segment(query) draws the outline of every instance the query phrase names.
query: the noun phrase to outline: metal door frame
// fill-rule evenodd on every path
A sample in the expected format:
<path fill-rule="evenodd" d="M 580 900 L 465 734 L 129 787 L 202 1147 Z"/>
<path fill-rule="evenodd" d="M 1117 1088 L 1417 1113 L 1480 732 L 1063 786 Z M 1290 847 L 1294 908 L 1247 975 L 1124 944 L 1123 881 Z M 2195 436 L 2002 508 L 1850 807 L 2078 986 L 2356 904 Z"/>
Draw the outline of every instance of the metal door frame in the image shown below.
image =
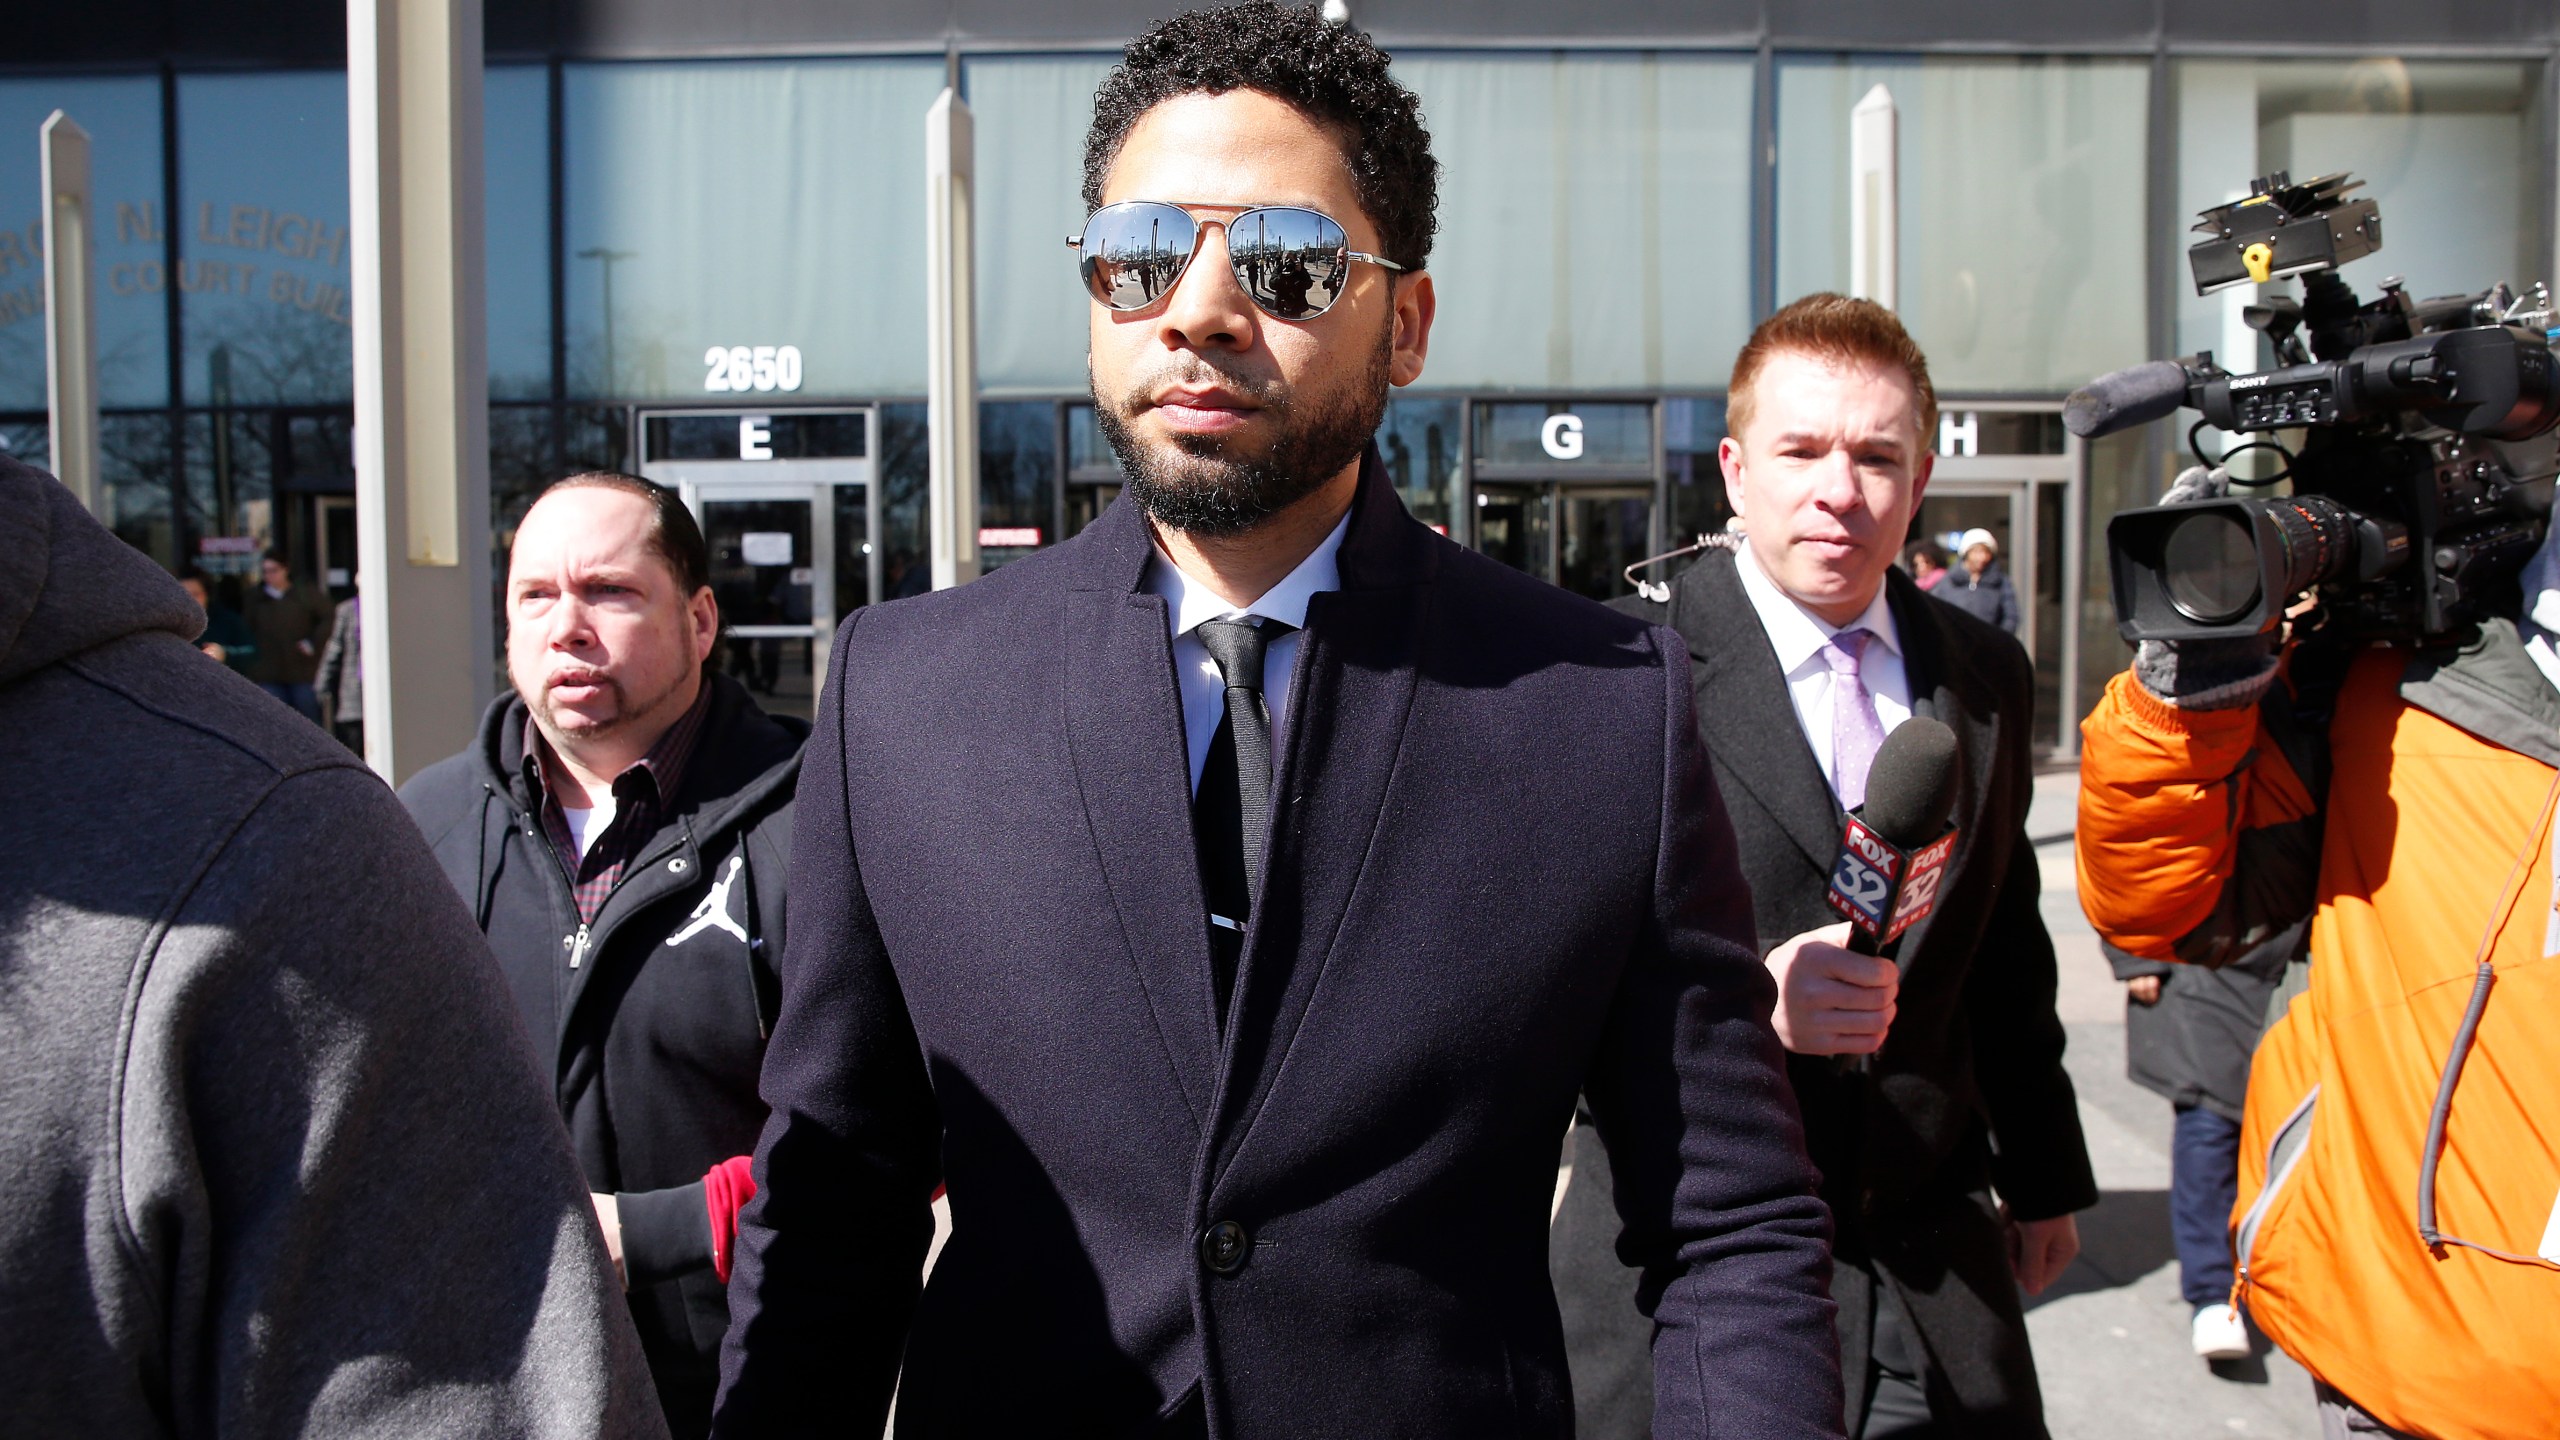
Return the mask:
<path fill-rule="evenodd" d="M 333 509 L 343 507 L 353 516 L 357 503 L 357 497 L 326 492 L 309 492 L 313 498 L 312 516 L 315 562 L 313 579 L 324 592 L 331 588 L 328 578 L 332 557 L 329 541 L 329 515 Z M 358 572 L 357 556 L 349 553 L 346 557 L 350 591 L 354 586 Z"/>

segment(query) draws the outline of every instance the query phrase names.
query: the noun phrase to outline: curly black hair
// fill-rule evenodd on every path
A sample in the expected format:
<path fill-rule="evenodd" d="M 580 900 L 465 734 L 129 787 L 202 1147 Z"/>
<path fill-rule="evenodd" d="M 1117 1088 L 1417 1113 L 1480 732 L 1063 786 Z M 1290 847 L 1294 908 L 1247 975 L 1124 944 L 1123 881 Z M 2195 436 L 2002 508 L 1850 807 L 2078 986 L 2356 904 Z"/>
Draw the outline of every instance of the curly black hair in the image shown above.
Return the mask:
<path fill-rule="evenodd" d="M 1416 97 L 1389 74 L 1389 57 L 1363 33 L 1329 23 L 1312 7 L 1249 0 L 1242 4 L 1193 10 L 1171 18 L 1131 43 L 1096 93 L 1094 118 L 1084 152 L 1083 191 L 1087 210 L 1099 208 L 1107 172 L 1138 118 L 1158 104 L 1184 94 L 1252 89 L 1282 100 L 1340 135 L 1361 206 L 1378 229 L 1384 256 L 1414 270 L 1426 264 L 1436 229 L 1437 165 Z"/>

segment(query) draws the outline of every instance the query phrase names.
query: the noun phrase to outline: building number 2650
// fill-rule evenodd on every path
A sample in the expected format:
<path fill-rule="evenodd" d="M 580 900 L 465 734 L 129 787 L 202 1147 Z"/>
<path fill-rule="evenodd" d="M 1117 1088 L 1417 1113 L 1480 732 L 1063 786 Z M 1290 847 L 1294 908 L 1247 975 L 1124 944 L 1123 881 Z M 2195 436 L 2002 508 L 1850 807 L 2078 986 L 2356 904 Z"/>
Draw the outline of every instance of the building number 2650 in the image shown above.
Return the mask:
<path fill-rule="evenodd" d="M 802 352 L 794 345 L 712 346 L 704 353 L 704 363 L 709 367 L 704 389 L 711 392 L 745 392 L 796 391 L 802 386 Z"/>

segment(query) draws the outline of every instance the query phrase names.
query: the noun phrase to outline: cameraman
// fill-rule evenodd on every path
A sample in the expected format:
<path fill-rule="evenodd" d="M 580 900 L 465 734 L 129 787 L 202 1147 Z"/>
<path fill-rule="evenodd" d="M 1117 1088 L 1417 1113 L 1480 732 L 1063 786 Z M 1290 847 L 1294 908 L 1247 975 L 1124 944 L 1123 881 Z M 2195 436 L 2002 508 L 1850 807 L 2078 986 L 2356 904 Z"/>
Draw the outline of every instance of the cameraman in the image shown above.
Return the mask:
<path fill-rule="evenodd" d="M 2560 1074 L 2560 932 L 2551 826 L 2560 753 L 2560 559 L 2548 538 L 2525 571 L 2518 609 L 2427 645 L 2352 646 L 2316 639 L 2146 641 L 2085 723 L 2078 861 L 2082 902 L 2101 937 L 2136 956 L 2220 967 L 2257 951 L 2308 916 L 2312 964 L 2255 1054 L 2243 1124 L 2240 1185 L 2231 1223 L 2238 1277 L 2232 1299 L 2316 1378 L 2326 1432 L 2494 1440 L 2549 1436 L 2560 1406 Z M 2167 498 L 2198 500 L 2221 490 L 2220 473 L 2191 469 Z"/>

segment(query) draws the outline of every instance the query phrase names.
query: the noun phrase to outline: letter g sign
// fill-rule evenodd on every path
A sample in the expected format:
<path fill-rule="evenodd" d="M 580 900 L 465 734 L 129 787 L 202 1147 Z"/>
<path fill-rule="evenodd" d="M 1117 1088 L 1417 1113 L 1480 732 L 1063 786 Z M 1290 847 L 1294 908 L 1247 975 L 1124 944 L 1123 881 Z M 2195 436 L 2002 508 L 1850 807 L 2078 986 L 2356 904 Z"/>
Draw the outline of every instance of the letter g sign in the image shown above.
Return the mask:
<path fill-rule="evenodd" d="M 1560 460 L 1580 459 L 1584 452 L 1583 424 L 1579 416 L 1569 413 L 1548 416 L 1541 427 L 1540 437 L 1543 449 L 1550 457 Z"/>

